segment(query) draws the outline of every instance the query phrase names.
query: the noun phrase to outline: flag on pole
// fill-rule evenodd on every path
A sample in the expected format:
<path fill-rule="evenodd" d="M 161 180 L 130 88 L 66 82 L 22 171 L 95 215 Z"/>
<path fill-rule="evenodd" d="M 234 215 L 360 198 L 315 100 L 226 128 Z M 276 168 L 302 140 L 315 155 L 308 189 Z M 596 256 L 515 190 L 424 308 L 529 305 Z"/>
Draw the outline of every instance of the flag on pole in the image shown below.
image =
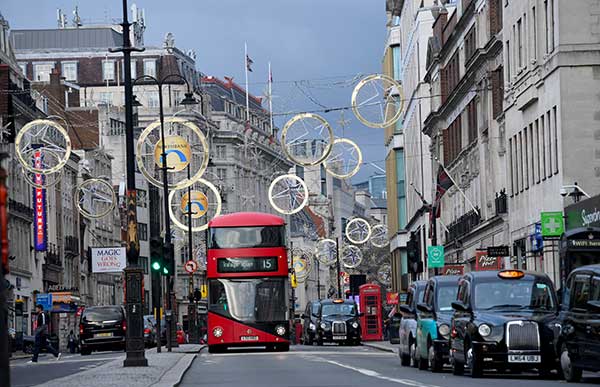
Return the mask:
<path fill-rule="evenodd" d="M 432 209 L 429 215 L 430 227 L 430 237 L 432 236 L 431 232 L 432 232 L 433 221 L 434 217 L 439 218 L 441 214 L 441 200 L 444 194 L 454 185 L 453 181 L 448 174 L 445 168 L 441 164 L 438 169 L 437 178 L 436 191 L 435 198 L 433 202 Z"/>
<path fill-rule="evenodd" d="M 246 67 L 249 72 L 253 72 L 251 65 L 254 63 L 252 59 L 246 54 Z"/>

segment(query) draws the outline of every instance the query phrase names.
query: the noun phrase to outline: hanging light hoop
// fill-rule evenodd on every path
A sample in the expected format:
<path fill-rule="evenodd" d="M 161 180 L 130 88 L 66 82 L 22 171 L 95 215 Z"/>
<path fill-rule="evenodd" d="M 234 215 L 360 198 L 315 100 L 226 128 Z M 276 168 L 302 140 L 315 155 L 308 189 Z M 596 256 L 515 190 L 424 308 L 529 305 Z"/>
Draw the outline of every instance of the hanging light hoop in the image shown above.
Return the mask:
<path fill-rule="evenodd" d="M 357 247 L 353 245 L 347 245 L 349 246 L 345 246 L 342 252 L 342 262 L 345 268 L 352 269 L 358 267 L 362 262 L 363 258 L 362 251 Z M 347 250 L 352 250 L 358 257 L 358 258 L 357 262 L 355 262 L 347 263 L 346 258 L 345 260 Z"/>
<path fill-rule="evenodd" d="M 276 177 L 271 183 L 269 187 L 268 194 L 269 201 L 272 207 L 279 212 L 283 214 L 290 215 L 294 214 L 300 211 L 305 207 L 308 202 L 309 198 L 309 192 L 305 182 L 299 177 L 295 175 L 291 174 L 286 174 Z M 292 210 L 287 210 L 283 209 L 276 205 L 272 197 L 274 188 L 282 179 L 292 179 L 297 181 L 301 186 L 304 193 L 304 197 L 302 202 L 299 207 Z"/>
<path fill-rule="evenodd" d="M 103 217 L 109 214 L 115 207 L 117 200 L 115 192 L 111 184 L 106 181 L 102 179 L 95 178 L 91 178 L 81 183 L 77 186 L 75 191 L 74 200 L 76 207 L 81 214 L 85 217 L 91 219 L 98 219 Z M 98 214 L 93 214 L 82 208 L 79 203 L 79 192 L 87 185 L 93 184 L 94 183 L 98 183 L 105 186 L 109 189 L 111 197 L 111 203 L 109 207 L 103 212 Z"/>
<path fill-rule="evenodd" d="M 296 252 L 292 251 L 292 267 L 295 267 L 295 260 L 303 260 L 305 263 L 305 268 L 300 274 L 294 270 L 296 275 L 297 281 L 303 283 L 308 277 L 312 271 L 312 262 L 310 257 L 307 253 L 300 249 L 293 249 L 298 251 Z"/>
<path fill-rule="evenodd" d="M 346 224 L 345 232 L 346 236 L 347 239 L 351 242 L 355 244 L 363 244 L 368 241 L 371 235 L 372 231 L 370 224 L 364 219 L 362 218 L 354 218 Z M 364 224 L 367 231 L 367 235 L 362 239 L 353 239 L 350 235 L 350 234 L 349 230 L 352 225 L 360 223 Z"/>
<path fill-rule="evenodd" d="M 164 120 L 164 124 L 175 123 L 185 126 L 191 130 L 199 139 L 203 149 L 203 159 L 199 168 L 193 176 L 189 179 L 186 178 L 175 184 L 169 184 L 169 189 L 174 190 L 185 188 L 193 184 L 199 180 L 207 169 L 209 158 L 209 147 L 205 136 L 197 125 L 187 120 L 177 117 L 169 117 Z M 150 183 L 160 188 L 163 188 L 163 182 L 153 177 L 146 168 L 142 156 L 144 143 L 152 131 L 157 128 L 160 128 L 160 120 L 157 120 L 148 125 L 140 135 L 137 144 L 136 158 L 139 170 Z M 155 146 L 163 140 L 161 136 L 158 142 Z M 196 153 L 192 149 L 192 153 Z"/>
<path fill-rule="evenodd" d="M 304 113 L 296 115 L 286 122 L 282 131 L 281 138 L 281 143 L 282 149 L 287 158 L 298 165 L 305 166 L 313 166 L 321 164 L 329 155 L 332 149 L 334 140 L 334 135 L 333 130 L 328 122 L 322 117 L 316 114 L 310 113 Z M 304 119 L 308 119 L 309 118 L 314 119 L 322 123 L 326 129 L 328 134 L 328 141 L 321 157 L 311 162 L 301 161 L 295 158 L 288 149 L 286 143 L 287 133 L 294 123 Z"/>
<path fill-rule="evenodd" d="M 324 243 L 331 244 L 335 245 L 336 250 L 337 248 L 337 244 L 335 240 L 329 239 L 322 239 L 317 242 L 317 243 L 315 247 L 315 255 L 317 260 L 322 264 L 326 266 L 330 266 L 334 264 L 337 258 L 337 250 L 335 252 L 336 258 L 335 258 L 330 261 L 328 261 L 321 259 L 322 254 L 319 254 L 319 246 Z"/>
<path fill-rule="evenodd" d="M 217 205 L 215 213 L 211 220 L 220 215 L 222 208 L 222 200 L 219 192 L 213 184 L 208 181 L 201 178 L 199 178 L 192 184 L 199 183 L 203 184 L 206 186 L 212 191 L 215 196 L 217 201 Z M 176 227 L 186 232 L 190 231 L 189 230 L 189 226 L 179 221 L 175 215 L 173 211 L 172 201 L 176 192 L 181 190 L 172 190 L 169 194 L 169 217 Z M 206 230 L 208 227 L 209 220 L 204 225 L 190 228 L 192 232 L 200 232 Z"/>
<path fill-rule="evenodd" d="M 56 173 L 56 176 L 52 182 L 47 184 L 37 184 L 34 180 L 30 179 L 29 174 L 34 172 L 29 171 L 22 167 L 21 168 L 23 176 L 29 185 L 35 188 L 43 189 L 47 189 L 52 187 L 58 183 L 62 178 L 64 174 L 64 170 L 62 168 L 58 171 L 53 173 L 44 174 L 45 177 L 51 176 Z M 51 151 L 46 151 L 46 152 L 54 155 L 58 161 L 59 158 L 58 155 Z"/>
<path fill-rule="evenodd" d="M 371 240 L 370 238 L 371 243 L 374 247 L 381 248 L 385 247 L 389 245 L 389 241 L 387 237 L 388 230 L 386 226 L 382 224 L 377 224 L 379 225 L 375 225 L 372 229 L 371 236 Z M 379 232 L 380 228 L 386 231 L 380 233 L 387 235 L 383 244 L 376 242 L 376 236 Z"/>
<path fill-rule="evenodd" d="M 352 94 L 351 101 L 352 111 L 360 122 L 369 127 L 376 128 L 386 128 L 396 123 L 400 119 L 404 106 L 404 98 L 402 86 L 394 79 L 384 74 L 372 74 L 362 79 L 355 87 Z M 360 107 L 357 102 L 358 95 L 361 89 L 370 82 L 374 82 L 380 80 L 383 82 L 388 82 L 397 89 L 399 95 L 400 105 L 397 109 L 393 117 L 389 120 L 386 120 L 383 116 L 383 122 L 373 122 L 363 117 L 359 110 Z"/>
<path fill-rule="evenodd" d="M 65 166 L 70 156 L 72 148 L 70 138 L 67 131 L 59 124 L 51 120 L 40 119 L 31 121 L 21 128 L 15 139 L 15 152 L 20 163 L 25 169 L 31 172 L 45 175 L 55 173 Z M 65 142 L 65 153 L 56 166 L 45 169 L 39 169 L 31 166 L 30 161 L 26 160 L 20 149 L 20 144 L 23 139 L 23 137 L 29 130 L 38 125 L 45 125 L 50 126 L 57 130 L 64 138 Z"/>
<path fill-rule="evenodd" d="M 335 144 L 339 144 L 344 143 L 349 144 L 356 149 L 358 155 L 357 164 L 354 169 L 347 174 L 339 174 L 328 167 L 328 160 L 324 160 L 324 167 L 329 174 L 337 178 L 342 179 L 346 179 L 351 177 L 355 175 L 359 171 L 362 164 L 362 153 L 360 149 L 356 143 L 349 139 L 345 138 L 339 138 L 334 141 L 331 154 L 333 152 L 333 148 L 335 148 Z"/>

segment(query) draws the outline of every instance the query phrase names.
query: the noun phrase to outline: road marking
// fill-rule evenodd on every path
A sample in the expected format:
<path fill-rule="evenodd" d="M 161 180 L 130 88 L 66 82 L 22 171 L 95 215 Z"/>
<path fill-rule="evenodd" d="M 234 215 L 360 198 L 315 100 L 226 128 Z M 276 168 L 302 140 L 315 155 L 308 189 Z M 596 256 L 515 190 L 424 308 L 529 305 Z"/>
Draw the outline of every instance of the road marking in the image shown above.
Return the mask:
<path fill-rule="evenodd" d="M 406 379 L 400 379 L 389 377 L 382 375 L 375 371 L 367 369 L 355 367 L 340 363 L 332 360 L 328 360 L 323 358 L 314 358 L 311 360 L 317 360 L 335 365 L 344 368 L 355 371 L 367 376 L 376 378 L 382 380 L 414 387 L 437 387 L 439 386 L 429 384 L 425 384 L 414 380 Z"/>
<path fill-rule="evenodd" d="M 203 353 L 204 356 L 211 357 L 219 357 L 242 356 L 262 356 L 285 355 L 292 355 L 296 356 L 298 355 L 302 356 L 307 355 L 317 355 L 340 356 L 352 355 L 353 356 L 376 356 L 385 357 L 394 356 L 394 354 L 385 352 L 371 352 L 367 351 L 361 352 L 337 352 L 315 351 L 306 351 L 298 352 L 294 351 L 286 352 L 245 352 L 241 351 L 239 352 L 235 352 L 216 354 L 211 354 Z"/>

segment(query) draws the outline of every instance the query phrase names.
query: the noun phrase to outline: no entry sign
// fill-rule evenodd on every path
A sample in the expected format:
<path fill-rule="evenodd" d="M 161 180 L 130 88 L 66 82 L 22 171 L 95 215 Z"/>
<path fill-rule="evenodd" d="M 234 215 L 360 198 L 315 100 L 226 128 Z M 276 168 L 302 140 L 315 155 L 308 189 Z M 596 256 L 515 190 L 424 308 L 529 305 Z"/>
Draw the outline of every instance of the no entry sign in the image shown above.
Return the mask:
<path fill-rule="evenodd" d="M 198 265 L 195 260 L 190 260 L 186 262 L 184 267 L 186 272 L 187 272 L 190 274 L 192 274 L 198 270 Z"/>

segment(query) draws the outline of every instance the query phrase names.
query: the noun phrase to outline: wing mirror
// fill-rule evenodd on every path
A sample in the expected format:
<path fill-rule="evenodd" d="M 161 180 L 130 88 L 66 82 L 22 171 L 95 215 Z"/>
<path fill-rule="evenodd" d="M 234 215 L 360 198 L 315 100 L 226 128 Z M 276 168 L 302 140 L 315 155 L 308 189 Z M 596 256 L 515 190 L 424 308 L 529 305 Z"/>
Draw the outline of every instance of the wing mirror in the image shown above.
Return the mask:
<path fill-rule="evenodd" d="M 425 313 L 431 313 L 433 312 L 433 308 L 430 306 L 424 303 L 421 303 L 417 304 L 417 310 L 418 310 Z"/>
<path fill-rule="evenodd" d="M 457 311 L 464 312 L 469 312 L 470 310 L 470 308 L 462 302 L 460 301 L 453 301 L 451 304 L 452 308 Z"/>

